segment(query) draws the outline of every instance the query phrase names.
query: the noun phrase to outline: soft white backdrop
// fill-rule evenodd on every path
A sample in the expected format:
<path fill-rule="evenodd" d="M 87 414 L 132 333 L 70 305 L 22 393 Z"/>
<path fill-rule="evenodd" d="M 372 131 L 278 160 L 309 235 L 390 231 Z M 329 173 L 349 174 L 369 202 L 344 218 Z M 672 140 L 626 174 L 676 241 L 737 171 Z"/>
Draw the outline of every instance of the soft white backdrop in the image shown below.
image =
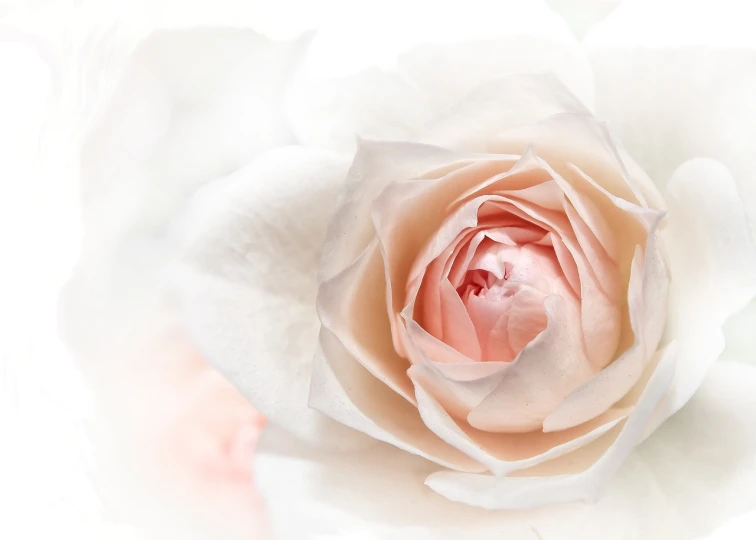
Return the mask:
<path fill-rule="evenodd" d="M 95 464 L 87 430 L 94 413 L 93 398 L 57 335 L 57 295 L 77 259 L 79 234 L 77 157 L 80 141 L 116 82 L 126 56 L 138 39 L 154 28 L 229 23 L 253 23 L 275 37 L 290 37 L 296 30 L 332 13 L 333 2 L 305 2 L 293 11 L 288 2 L 245 2 L 233 0 L 72 1 L 23 0 L 0 5 L 0 162 L 0 418 L 0 539 L 135 539 L 147 537 L 135 527 L 109 518 L 92 481 Z M 564 0 L 551 2 L 566 13 L 579 32 L 606 11 L 606 1 L 571 2 Z M 754 514 L 742 517 L 711 536 L 712 540 L 751 538 L 756 525 Z M 718 27 L 724 36 L 728 28 Z"/>

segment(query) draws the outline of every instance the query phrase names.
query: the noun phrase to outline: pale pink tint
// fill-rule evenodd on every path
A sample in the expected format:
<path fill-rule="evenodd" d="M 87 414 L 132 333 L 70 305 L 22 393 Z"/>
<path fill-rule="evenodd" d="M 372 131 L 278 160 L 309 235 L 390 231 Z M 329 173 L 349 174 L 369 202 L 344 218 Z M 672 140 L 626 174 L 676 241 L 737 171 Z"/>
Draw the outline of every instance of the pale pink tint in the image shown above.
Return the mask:
<path fill-rule="evenodd" d="M 130 351 L 129 371 L 108 384 L 113 400 L 112 409 L 107 419 L 120 447 L 119 467 L 124 467 L 124 460 L 141 472 L 142 489 L 167 493 L 174 504 L 178 503 L 195 519 L 225 538 L 267 539 L 267 526 L 263 504 L 255 490 L 252 466 L 257 439 L 265 423 L 264 419 L 222 375 L 204 361 L 196 349 L 180 331 L 173 331 L 160 336 L 138 349 Z"/>
<path fill-rule="evenodd" d="M 569 452 L 591 454 L 591 442 L 612 431 L 614 437 L 640 395 L 632 389 L 653 369 L 652 362 L 660 334 L 644 330 L 663 326 L 650 320 L 644 306 L 660 305 L 652 296 L 665 294 L 669 282 L 653 246 L 657 223 L 663 214 L 637 199 L 613 161 L 604 168 L 594 146 L 564 155 L 564 136 L 553 141 L 537 133 L 502 141 L 495 154 L 465 156 L 428 146 L 372 142 L 361 146 L 346 183 L 351 186 L 380 186 L 368 212 L 358 211 L 354 197 L 346 198 L 336 215 L 350 216 L 349 227 L 332 225 L 326 244 L 332 248 L 351 236 L 352 223 L 364 219 L 375 234 L 340 272 L 321 281 L 317 309 L 323 328 L 320 335 L 319 380 L 313 380 L 310 396 L 313 407 L 370 435 L 464 473 L 480 466 L 498 475 L 531 468 Z M 601 399 L 595 399 L 596 381 L 602 380 Z"/>

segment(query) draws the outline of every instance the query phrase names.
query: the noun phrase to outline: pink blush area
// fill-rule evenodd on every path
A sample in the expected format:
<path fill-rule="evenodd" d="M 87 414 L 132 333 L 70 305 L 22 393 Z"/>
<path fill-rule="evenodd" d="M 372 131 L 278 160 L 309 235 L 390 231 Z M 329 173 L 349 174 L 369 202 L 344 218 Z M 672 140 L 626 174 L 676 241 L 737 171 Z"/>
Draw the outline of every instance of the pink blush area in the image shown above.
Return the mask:
<path fill-rule="evenodd" d="M 105 473 L 116 477 L 126 470 L 132 471 L 128 479 L 115 480 L 120 485 L 130 484 L 134 499 L 160 498 L 156 504 L 179 505 L 182 511 L 225 538 L 252 539 L 267 538 L 267 521 L 263 504 L 254 487 L 253 460 L 258 438 L 266 421 L 239 392 L 218 372 L 204 361 L 199 353 L 181 332 L 166 333 L 132 352 L 119 351 L 119 355 L 128 355 L 120 364 L 129 366 L 129 370 L 102 384 L 107 408 L 103 432 L 116 448 L 112 456 L 105 456 L 113 463 Z"/>
<path fill-rule="evenodd" d="M 566 296 L 573 300 L 574 295 L 552 245 L 538 245 L 548 233 L 539 227 L 525 222 L 515 223 L 507 227 L 480 228 L 462 230 L 453 244 L 428 265 L 418 292 L 417 322 L 432 336 L 472 361 L 511 362 L 525 346 L 546 328 L 547 321 L 543 303 L 548 295 Z"/>

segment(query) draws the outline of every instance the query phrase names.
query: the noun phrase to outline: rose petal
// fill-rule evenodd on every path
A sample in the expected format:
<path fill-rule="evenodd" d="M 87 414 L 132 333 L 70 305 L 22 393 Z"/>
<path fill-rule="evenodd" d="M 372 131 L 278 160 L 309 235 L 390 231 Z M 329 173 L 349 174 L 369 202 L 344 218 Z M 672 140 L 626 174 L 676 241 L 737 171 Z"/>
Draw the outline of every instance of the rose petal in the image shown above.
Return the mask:
<path fill-rule="evenodd" d="M 435 491 L 452 500 L 489 509 L 522 509 L 577 500 L 590 502 L 595 501 L 642 438 L 644 429 L 655 409 L 669 388 L 673 376 L 677 354 L 676 347 L 669 347 L 661 356 L 633 411 L 616 438 L 607 440 L 608 448 L 597 447 L 601 452 L 595 461 L 582 471 L 569 474 L 556 474 L 553 468 L 544 476 L 514 477 L 500 477 L 444 471 L 435 473 L 427 478 L 425 483 Z"/>
<path fill-rule="evenodd" d="M 576 264 L 580 280 L 580 318 L 583 334 L 582 338 L 587 349 L 589 359 L 596 369 L 602 369 L 612 358 L 612 354 L 616 349 L 621 330 L 620 321 L 620 311 L 617 303 L 607 295 L 587 259 L 565 214 L 555 211 L 549 211 L 529 203 L 525 195 L 521 199 L 510 195 L 504 196 L 488 196 L 491 204 L 539 224 L 550 232 L 555 232 L 565 244 Z M 608 283 L 608 289 L 616 284 L 616 278 L 602 280 Z"/>
<path fill-rule="evenodd" d="M 393 347 L 390 337 L 390 323 L 385 308 L 384 286 L 385 282 L 381 254 L 375 240 L 353 264 L 336 276 L 321 284 L 316 300 L 317 311 L 323 326 L 338 336 L 341 343 L 357 361 L 385 384 L 409 401 L 415 403 L 412 386 L 405 373 L 409 365 L 407 360 L 399 356 Z"/>
<path fill-rule="evenodd" d="M 478 369 L 475 377 L 467 380 L 454 380 L 444 370 L 448 365 L 427 361 L 413 365 L 408 372 L 415 386 L 416 394 L 418 386 L 423 386 L 426 392 L 430 393 L 436 401 L 440 403 L 445 411 L 456 418 L 464 420 L 470 412 L 497 387 L 508 367 L 506 363 L 494 363 L 490 362 L 469 364 L 461 364 L 469 367 L 496 364 L 500 364 L 492 369 L 485 371 Z"/>
<path fill-rule="evenodd" d="M 548 323 L 545 330 L 522 350 L 510 368 L 504 373 L 502 381 L 493 392 L 480 403 L 468 416 L 468 420 L 473 427 L 486 431 L 522 432 L 540 429 L 543 421 L 558 403 L 573 390 L 590 378 L 592 369 L 583 352 L 582 340 L 574 326 L 576 306 L 572 306 L 563 298 L 551 295 L 544 302 Z"/>
<path fill-rule="evenodd" d="M 664 209 L 664 202 L 652 180 L 629 157 L 618 142 L 609 133 L 604 123 L 584 114 L 562 113 L 535 123 L 504 130 L 496 137 L 491 139 L 488 145 L 480 150 L 488 152 L 521 153 L 530 147 L 560 175 L 566 178 L 570 178 L 570 167 L 575 167 L 611 194 L 639 206 L 656 209 Z"/>
<path fill-rule="evenodd" d="M 725 347 L 721 328 L 728 318 L 743 308 L 756 294 L 756 251 L 747 227 L 745 215 L 735 182 L 727 168 L 714 160 L 699 158 L 685 163 L 678 168 L 668 183 L 669 225 L 666 239 L 672 282 L 667 333 L 679 340 L 686 368 L 677 371 L 671 393 L 666 397 L 653 422 L 652 429 L 684 405 L 701 383 L 710 367 Z"/>
<path fill-rule="evenodd" d="M 330 154 L 300 147 L 291 147 L 270 151 L 233 175 L 208 185 L 195 196 L 179 231 L 184 252 L 184 264 L 175 269 L 174 279 L 189 334 L 208 360 L 217 367 L 265 417 L 312 443 L 342 445 L 365 444 L 362 436 L 307 408 L 312 357 L 320 325 L 315 312 L 316 272 L 319 250 L 346 161 Z M 310 187 L 301 190 L 303 180 Z"/>
<path fill-rule="evenodd" d="M 443 166 L 457 163 L 462 167 L 464 156 L 438 147 L 407 143 L 396 143 L 361 140 L 348 173 L 333 216 L 329 224 L 320 270 L 321 280 L 327 280 L 343 270 L 355 260 L 375 237 L 375 232 L 371 217 L 371 208 L 375 200 L 388 184 L 397 180 L 409 180 Z"/>
<path fill-rule="evenodd" d="M 586 383 L 571 393 L 544 421 L 543 431 L 552 431 L 572 427 L 596 417 L 622 398 L 639 379 L 657 347 L 664 327 L 667 299 L 663 295 L 668 283 L 665 265 L 655 241 L 655 228 L 653 226 L 645 253 L 637 246 L 628 291 L 628 308 L 634 339 L 632 344 L 623 354 Z"/>
<path fill-rule="evenodd" d="M 426 391 L 424 382 L 428 379 L 412 377 L 416 384 L 416 392 L 419 410 L 425 424 L 441 438 L 487 467 L 490 472 L 497 476 L 505 476 L 522 469 L 526 469 L 573 452 L 598 439 L 616 427 L 629 414 L 629 409 L 615 409 L 592 422 L 571 430 L 547 435 L 541 432 L 521 433 L 491 433 L 475 430 L 463 423 L 455 422 L 447 412 L 446 408 L 435 399 L 430 391 Z"/>
<path fill-rule="evenodd" d="M 515 74 L 485 82 L 460 99 L 447 111 L 424 126 L 418 136 L 418 140 L 440 146 L 475 152 L 485 151 L 490 140 L 507 128 L 528 124 L 561 113 L 570 113 L 590 115 L 590 111 L 565 87 L 554 73 L 534 74 L 532 69 L 525 74 Z"/>
<path fill-rule="evenodd" d="M 423 486 L 421 481 L 438 467 L 383 443 L 364 452 L 347 453 L 323 452 L 305 446 L 268 426 L 263 432 L 256 457 L 256 483 L 265 500 L 280 537 L 295 539 L 325 535 L 341 539 L 385 537 L 439 540 L 510 538 L 521 540 L 560 540 L 564 539 L 603 540 L 620 530 L 625 540 L 668 540 L 672 538 L 694 538 L 711 530 L 723 521 L 756 505 L 756 472 L 752 457 L 756 449 L 756 410 L 753 389 L 756 384 L 756 371 L 751 366 L 720 362 L 712 369 L 705 383 L 688 405 L 631 454 L 601 498 L 592 505 L 573 503 L 513 512 L 493 512 L 449 502 Z"/>
<path fill-rule="evenodd" d="M 385 384 L 374 377 L 359 364 L 333 333 L 323 327 L 319 340 L 319 350 L 315 357 L 309 405 L 340 422 L 369 435 L 374 438 L 391 444 L 411 453 L 424 457 L 439 464 L 456 470 L 479 471 L 482 467 L 474 461 L 436 437 L 423 423 L 415 406 L 391 391 Z"/>
<path fill-rule="evenodd" d="M 346 540 L 361 538 L 406 538 L 414 540 L 450 540 L 464 537 L 473 540 L 489 538 L 492 531 L 499 533 L 504 529 L 519 539 L 537 540 L 528 523 L 517 516 L 494 514 L 447 501 L 423 485 L 423 480 L 439 466 L 411 454 L 382 443 L 366 451 L 357 453 L 322 452 L 315 448 L 307 447 L 280 430 L 268 425 L 261 435 L 254 465 L 258 487 L 269 508 L 277 538 L 294 540 L 321 536 Z"/>
<path fill-rule="evenodd" d="M 448 280 L 443 280 L 441 287 L 441 311 L 443 322 L 443 337 L 445 342 L 461 353 L 475 361 L 481 361 L 481 350 L 475 329 L 465 306 L 457 293 Z"/>

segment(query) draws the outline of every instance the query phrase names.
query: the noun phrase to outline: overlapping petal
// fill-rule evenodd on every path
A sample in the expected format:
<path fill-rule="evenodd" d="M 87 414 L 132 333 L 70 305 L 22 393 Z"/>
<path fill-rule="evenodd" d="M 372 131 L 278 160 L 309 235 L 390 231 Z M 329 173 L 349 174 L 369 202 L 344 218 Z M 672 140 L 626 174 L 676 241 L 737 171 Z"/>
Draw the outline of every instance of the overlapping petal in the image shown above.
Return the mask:
<path fill-rule="evenodd" d="M 322 534 L 344 539 L 373 534 L 376 538 L 481 539 L 502 536 L 519 540 L 604 540 L 611 531 L 621 531 L 627 540 L 687 540 L 707 533 L 726 519 L 749 509 L 756 501 L 752 455 L 756 448 L 754 416 L 740 414 L 756 406 L 752 390 L 756 377 L 752 367 L 726 362 L 716 364 L 692 402 L 634 451 L 595 504 L 569 503 L 513 512 L 485 510 L 452 503 L 421 484 L 438 466 L 384 444 L 359 453 L 326 453 L 306 448 L 266 427 L 256 459 L 257 485 L 269 504 L 280 537 L 285 540 L 301 538 L 302 534 Z M 483 482 L 494 482 L 499 478 L 480 477 Z M 291 485 L 302 486 L 293 491 Z"/>
<path fill-rule="evenodd" d="M 271 421 L 307 440 L 326 445 L 348 446 L 367 442 L 355 432 L 332 421 L 320 413 L 307 407 L 312 369 L 312 354 L 316 347 L 319 324 L 315 310 L 317 286 L 317 264 L 329 217 L 349 161 L 342 157 L 300 147 L 285 147 L 268 152 L 232 175 L 208 185 L 195 195 L 180 229 L 184 263 L 176 269 L 173 278 L 180 293 L 181 308 L 191 336 L 208 359 Z"/>

